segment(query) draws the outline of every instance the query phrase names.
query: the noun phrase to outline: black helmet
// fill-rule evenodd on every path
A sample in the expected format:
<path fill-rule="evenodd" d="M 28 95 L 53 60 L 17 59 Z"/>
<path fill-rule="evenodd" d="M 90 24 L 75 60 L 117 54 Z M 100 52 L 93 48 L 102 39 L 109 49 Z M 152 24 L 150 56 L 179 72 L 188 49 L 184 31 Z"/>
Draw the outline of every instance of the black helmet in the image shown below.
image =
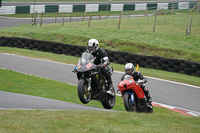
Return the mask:
<path fill-rule="evenodd" d="M 134 65 L 131 63 L 127 63 L 125 66 L 125 70 L 126 74 L 133 74 L 134 70 Z"/>

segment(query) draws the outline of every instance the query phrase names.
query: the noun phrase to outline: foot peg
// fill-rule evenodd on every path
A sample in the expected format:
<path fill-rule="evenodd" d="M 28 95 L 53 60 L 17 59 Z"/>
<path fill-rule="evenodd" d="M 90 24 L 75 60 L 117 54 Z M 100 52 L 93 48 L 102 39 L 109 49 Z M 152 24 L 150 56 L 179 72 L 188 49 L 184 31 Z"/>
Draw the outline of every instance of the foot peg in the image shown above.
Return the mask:
<path fill-rule="evenodd" d="M 115 96 L 114 90 L 113 92 L 111 88 L 110 90 L 107 90 L 106 93 L 111 95 L 114 96 Z"/>

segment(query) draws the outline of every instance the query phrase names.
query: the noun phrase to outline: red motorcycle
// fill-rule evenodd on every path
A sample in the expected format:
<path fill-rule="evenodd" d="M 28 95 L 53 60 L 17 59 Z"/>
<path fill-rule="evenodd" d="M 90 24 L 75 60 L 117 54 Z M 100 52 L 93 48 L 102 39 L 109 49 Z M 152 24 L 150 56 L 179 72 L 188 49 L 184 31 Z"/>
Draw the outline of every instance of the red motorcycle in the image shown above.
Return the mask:
<path fill-rule="evenodd" d="M 147 103 L 147 99 L 146 98 L 143 89 L 139 86 L 141 85 L 136 83 L 131 75 L 126 75 L 122 81 L 118 84 L 118 87 L 122 95 L 124 102 L 124 104 L 126 111 L 141 112 L 147 112 L 151 113 L 153 112 L 153 108 L 151 104 Z"/>

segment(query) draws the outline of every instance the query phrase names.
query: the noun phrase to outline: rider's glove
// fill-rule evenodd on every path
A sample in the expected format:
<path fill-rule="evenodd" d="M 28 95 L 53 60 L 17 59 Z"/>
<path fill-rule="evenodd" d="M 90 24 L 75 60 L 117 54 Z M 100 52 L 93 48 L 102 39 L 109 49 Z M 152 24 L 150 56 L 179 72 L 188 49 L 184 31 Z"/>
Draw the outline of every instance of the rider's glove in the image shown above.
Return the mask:
<path fill-rule="evenodd" d="M 77 70 L 77 66 L 76 66 L 72 72 L 76 72 Z"/>
<path fill-rule="evenodd" d="M 97 66 L 98 69 L 101 69 L 106 66 L 104 64 L 100 64 L 98 65 Z"/>
<path fill-rule="evenodd" d="M 137 83 L 139 84 L 143 84 L 145 82 L 142 80 L 138 80 Z"/>

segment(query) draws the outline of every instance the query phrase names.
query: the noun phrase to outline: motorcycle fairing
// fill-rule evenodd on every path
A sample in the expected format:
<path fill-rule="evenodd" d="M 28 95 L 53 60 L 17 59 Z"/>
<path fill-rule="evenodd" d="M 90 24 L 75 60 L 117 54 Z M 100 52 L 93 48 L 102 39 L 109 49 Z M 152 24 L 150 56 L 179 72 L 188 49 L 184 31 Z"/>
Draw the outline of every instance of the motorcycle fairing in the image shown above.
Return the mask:
<path fill-rule="evenodd" d="M 84 72 L 92 70 L 96 68 L 96 64 L 95 66 L 94 61 L 95 60 L 94 56 L 91 55 L 93 54 L 86 52 L 84 52 L 78 62 L 77 67 L 77 72 Z"/>
<path fill-rule="evenodd" d="M 125 80 L 121 81 L 118 86 L 119 89 L 122 90 L 123 93 L 125 90 L 133 88 L 133 90 L 136 94 L 138 98 L 144 98 L 145 96 L 145 95 L 141 87 L 140 86 L 140 85 L 134 83 L 136 82 L 132 79 L 134 78 L 127 80 Z M 138 90 L 140 91 L 137 91 Z"/>

